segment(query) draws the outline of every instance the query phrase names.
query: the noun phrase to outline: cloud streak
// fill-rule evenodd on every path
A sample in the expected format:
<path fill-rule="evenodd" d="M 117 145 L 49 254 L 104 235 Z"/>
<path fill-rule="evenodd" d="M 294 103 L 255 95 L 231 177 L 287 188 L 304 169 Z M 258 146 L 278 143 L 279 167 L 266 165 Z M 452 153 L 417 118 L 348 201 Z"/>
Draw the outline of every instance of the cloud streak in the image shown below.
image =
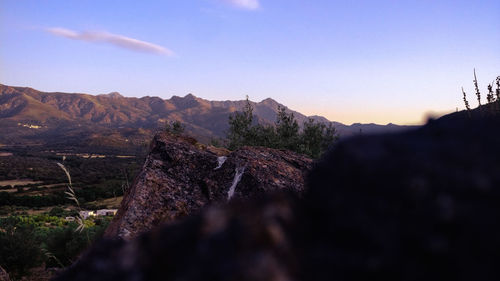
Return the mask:
<path fill-rule="evenodd" d="M 235 7 L 248 10 L 255 10 L 259 8 L 260 6 L 259 0 L 222 0 L 225 2 Z"/>
<path fill-rule="evenodd" d="M 57 36 L 75 40 L 97 43 L 103 43 L 130 50 L 140 52 L 169 56 L 174 56 L 174 52 L 164 47 L 151 43 L 124 36 L 103 31 L 87 31 L 79 32 L 64 28 L 56 27 L 44 29 L 46 31 Z"/>

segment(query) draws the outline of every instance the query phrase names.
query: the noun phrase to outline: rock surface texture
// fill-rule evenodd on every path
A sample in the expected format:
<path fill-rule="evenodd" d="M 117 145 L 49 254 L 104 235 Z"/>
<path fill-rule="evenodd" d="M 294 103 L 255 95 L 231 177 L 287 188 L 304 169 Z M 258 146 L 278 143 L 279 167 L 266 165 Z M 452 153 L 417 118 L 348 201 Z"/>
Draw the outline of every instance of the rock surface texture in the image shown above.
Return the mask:
<path fill-rule="evenodd" d="M 10 281 L 9 275 L 7 273 L 1 266 L 0 268 L 0 281 Z"/>
<path fill-rule="evenodd" d="M 103 240 L 56 280 L 404 280 L 500 280 L 498 264 L 500 253 L 500 116 L 490 116 L 482 112 L 474 112 L 470 118 L 463 111 L 429 123 L 420 129 L 398 134 L 356 137 L 339 143 L 311 172 L 306 193 L 300 198 L 292 193 L 276 193 L 241 202 L 237 199 L 226 206 L 214 206 L 199 214 L 144 234 L 128 242 L 121 240 Z"/>
<path fill-rule="evenodd" d="M 312 161 L 304 156 L 284 150 L 279 150 L 257 147 L 246 147 L 231 153 L 227 150 L 204 146 L 199 144 L 192 138 L 167 134 L 157 134 L 152 142 L 151 150 L 139 175 L 125 196 L 117 214 L 106 231 L 106 236 L 111 237 L 117 236 L 127 239 L 132 238 L 162 223 L 173 221 L 199 210 L 204 206 L 216 203 L 220 203 L 239 198 L 247 198 L 268 192 L 287 190 L 301 193 L 304 189 L 304 181 L 306 173 L 311 169 Z"/>

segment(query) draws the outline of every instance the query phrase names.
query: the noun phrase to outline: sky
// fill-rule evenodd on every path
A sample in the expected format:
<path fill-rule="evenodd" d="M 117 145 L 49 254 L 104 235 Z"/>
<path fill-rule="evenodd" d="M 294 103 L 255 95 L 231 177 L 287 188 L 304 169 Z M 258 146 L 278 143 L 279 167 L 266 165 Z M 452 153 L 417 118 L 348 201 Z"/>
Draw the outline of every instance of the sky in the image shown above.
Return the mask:
<path fill-rule="evenodd" d="M 13 86 L 25 86 L 44 91 L 74 92 L 100 94 L 116 91 L 128 97 L 157 96 L 167 99 L 174 95 L 183 96 L 189 93 L 208 100 L 239 100 L 248 95 L 251 100 L 258 101 L 270 97 L 306 115 L 322 115 L 333 121 L 347 123 L 375 123 L 420 124 L 429 116 L 463 109 L 461 86 L 467 91 L 472 107 L 477 104 L 473 95 L 473 71 L 475 67 L 482 92 L 500 73 L 500 1 L 496 0 L 377 0 L 161 0 L 156 1 L 100 0 L 0 0 L 0 83 Z"/>

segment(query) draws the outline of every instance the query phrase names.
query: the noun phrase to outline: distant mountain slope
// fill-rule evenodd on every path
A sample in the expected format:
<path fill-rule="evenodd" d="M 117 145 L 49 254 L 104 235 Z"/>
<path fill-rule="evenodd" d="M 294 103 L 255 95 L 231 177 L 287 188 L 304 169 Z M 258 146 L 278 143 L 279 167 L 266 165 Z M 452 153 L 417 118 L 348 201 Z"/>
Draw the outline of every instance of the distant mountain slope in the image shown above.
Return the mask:
<path fill-rule="evenodd" d="M 149 139 L 155 129 L 163 127 L 165 122 L 177 120 L 185 125 L 187 131 L 205 141 L 214 138 L 223 137 L 228 127 L 228 118 L 230 114 L 243 108 L 245 104 L 245 100 L 233 101 L 209 101 L 189 94 L 184 97 L 175 96 L 165 100 L 158 97 L 149 97 L 136 98 L 124 97 L 116 92 L 98 95 L 93 95 L 76 93 L 42 92 L 31 88 L 0 85 L 0 144 L 31 143 L 43 144 L 49 140 L 53 143 L 59 140 L 65 142 L 67 138 L 72 138 L 88 145 L 103 142 L 117 143 L 129 141 L 134 144 L 130 139 Z M 356 124 L 349 126 L 340 123 L 334 122 L 340 134 L 344 136 L 360 133 L 384 132 L 404 129 L 406 127 L 394 125 Z M 257 103 L 252 102 L 258 122 L 263 123 L 273 123 L 276 117 L 278 107 L 283 105 L 270 98 Z M 331 122 L 325 118 L 320 116 L 308 117 L 296 111 L 292 111 L 300 125 L 309 118 L 324 122 Z M 115 139 L 114 141 L 97 141 L 107 135 Z"/>

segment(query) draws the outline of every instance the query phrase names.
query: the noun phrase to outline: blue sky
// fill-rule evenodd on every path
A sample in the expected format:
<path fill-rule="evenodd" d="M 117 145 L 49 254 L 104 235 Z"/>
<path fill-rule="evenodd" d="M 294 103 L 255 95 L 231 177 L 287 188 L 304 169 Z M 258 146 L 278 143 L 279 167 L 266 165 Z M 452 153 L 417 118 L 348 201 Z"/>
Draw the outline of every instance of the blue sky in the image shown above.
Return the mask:
<path fill-rule="evenodd" d="M 184 96 L 189 93 L 211 100 L 242 99 L 247 95 L 256 101 L 271 97 L 291 108 L 309 115 L 322 115 L 330 119 L 350 124 L 354 122 L 398 123 L 402 124 L 419 123 L 430 112 L 443 113 L 463 108 L 460 86 L 470 94 L 469 102 L 474 106 L 472 74 L 475 67 L 482 91 L 500 72 L 500 1 L 422 0 L 339 1 L 333 0 L 199 0 L 143 1 L 0 0 L 0 83 L 17 86 L 27 86 L 46 91 L 82 92 L 96 94 L 118 91 L 126 96 L 158 96 L 169 99 L 172 95 Z"/>

